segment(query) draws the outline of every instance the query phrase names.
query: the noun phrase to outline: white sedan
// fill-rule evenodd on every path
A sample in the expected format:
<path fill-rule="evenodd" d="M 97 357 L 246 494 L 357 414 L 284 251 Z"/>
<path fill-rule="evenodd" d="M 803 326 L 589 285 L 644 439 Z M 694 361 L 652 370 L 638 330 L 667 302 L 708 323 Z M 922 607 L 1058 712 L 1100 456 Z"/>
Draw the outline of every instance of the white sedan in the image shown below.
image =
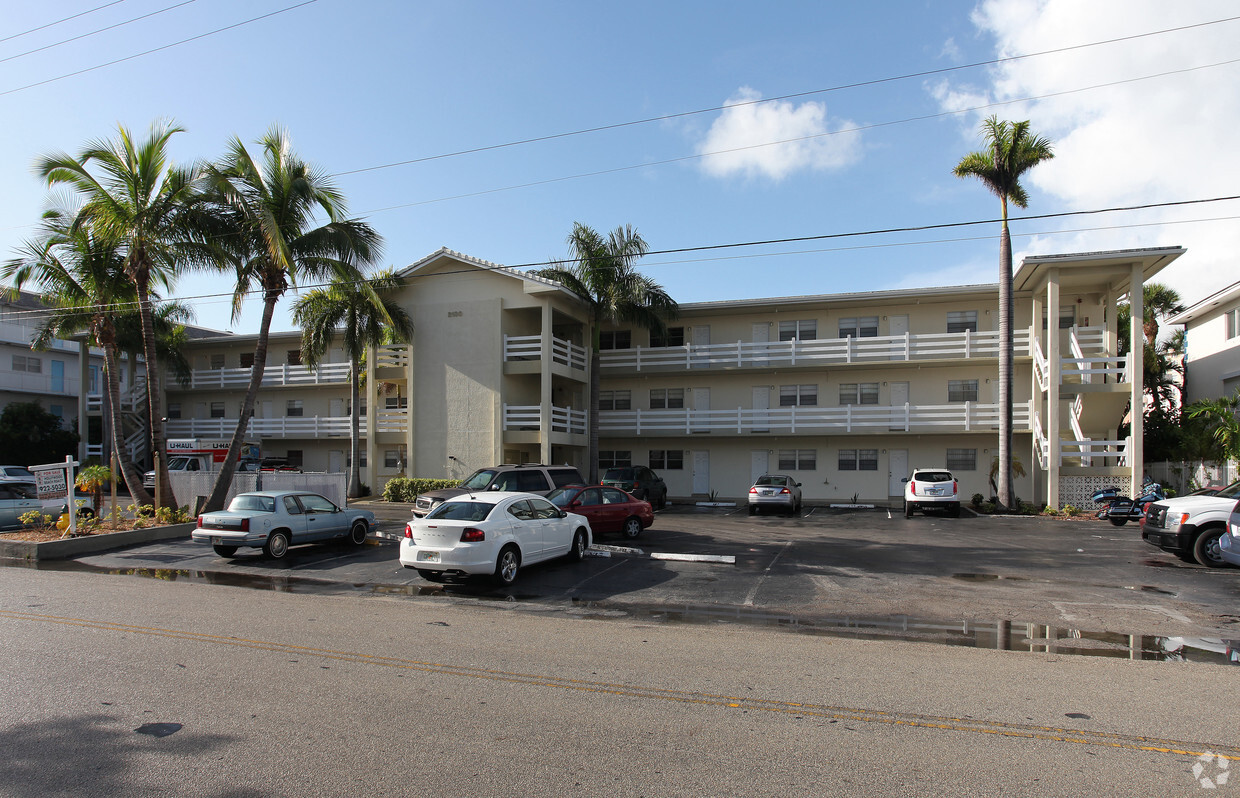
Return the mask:
<path fill-rule="evenodd" d="M 416 569 L 421 576 L 431 581 L 474 575 L 492 575 L 500 585 L 513 584 L 521 567 L 560 556 L 580 561 L 591 543 L 592 531 L 586 518 L 560 509 L 542 497 L 525 492 L 490 492 L 466 494 L 448 499 L 422 518 L 415 518 L 408 523 L 400 548 L 399 561 L 406 568 Z"/>

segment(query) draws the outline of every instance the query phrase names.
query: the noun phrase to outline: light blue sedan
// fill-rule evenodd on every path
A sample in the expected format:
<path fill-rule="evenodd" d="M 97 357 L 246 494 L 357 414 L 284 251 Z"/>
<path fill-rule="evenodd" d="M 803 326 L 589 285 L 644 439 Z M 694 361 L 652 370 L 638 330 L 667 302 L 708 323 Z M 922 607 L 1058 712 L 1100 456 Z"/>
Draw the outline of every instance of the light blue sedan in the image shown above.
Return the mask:
<path fill-rule="evenodd" d="M 286 555 L 290 545 L 331 540 L 343 540 L 354 546 L 362 546 L 374 524 L 374 514 L 370 511 L 339 507 L 322 495 L 300 491 L 267 491 L 237 494 L 225 511 L 206 513 L 199 516 L 192 537 L 193 542 L 213 545 L 214 552 L 223 557 L 232 557 L 239 547 L 258 547 L 271 559 L 280 559 Z"/>

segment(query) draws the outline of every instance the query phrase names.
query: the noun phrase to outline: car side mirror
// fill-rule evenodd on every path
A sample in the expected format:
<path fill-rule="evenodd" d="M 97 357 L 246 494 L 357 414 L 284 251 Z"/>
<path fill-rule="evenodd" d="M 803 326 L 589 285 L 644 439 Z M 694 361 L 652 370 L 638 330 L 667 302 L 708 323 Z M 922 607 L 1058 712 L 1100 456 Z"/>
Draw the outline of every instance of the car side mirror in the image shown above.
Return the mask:
<path fill-rule="evenodd" d="M 901 482 L 903 483 L 907 483 L 909 480 L 909 478 L 902 478 Z"/>
<path fill-rule="evenodd" d="M 558 512 L 558 517 L 562 519 L 562 518 L 566 518 L 568 514 L 567 511 L 561 509 L 561 510 L 556 511 Z"/>
<path fill-rule="evenodd" d="M 797 487 L 801 487 L 802 485 L 802 483 L 798 482 L 794 484 Z"/>

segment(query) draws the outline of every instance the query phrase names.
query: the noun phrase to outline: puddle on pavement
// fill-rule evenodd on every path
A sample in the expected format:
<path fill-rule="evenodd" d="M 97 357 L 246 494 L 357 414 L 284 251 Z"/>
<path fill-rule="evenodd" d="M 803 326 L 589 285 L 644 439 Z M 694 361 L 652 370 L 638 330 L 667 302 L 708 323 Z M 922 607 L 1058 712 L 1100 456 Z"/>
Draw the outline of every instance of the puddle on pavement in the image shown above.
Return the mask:
<path fill-rule="evenodd" d="M 0 566 L 117 575 L 285 592 L 322 595 L 348 593 L 475 602 L 499 602 L 530 612 L 562 611 L 570 617 L 662 623 L 707 624 L 734 623 L 777 628 L 801 634 L 880 640 L 933 643 L 963 647 L 1046 654 L 1096 656 L 1139 660 L 1176 661 L 1240 665 L 1240 640 L 1159 636 L 1090 631 L 1013 621 L 961 621 L 952 623 L 901 616 L 878 618 L 806 617 L 768 612 L 748 607 L 640 605 L 592 601 L 576 598 L 559 600 L 535 594 L 511 594 L 480 583 L 448 584 L 348 584 L 293 575 L 149 568 L 108 568 L 69 560 L 38 562 L 3 560 Z M 1013 578 L 987 574 L 956 574 L 952 577 L 969 581 L 990 581 Z M 1146 586 L 1141 590 L 1164 593 L 1162 589 Z"/>

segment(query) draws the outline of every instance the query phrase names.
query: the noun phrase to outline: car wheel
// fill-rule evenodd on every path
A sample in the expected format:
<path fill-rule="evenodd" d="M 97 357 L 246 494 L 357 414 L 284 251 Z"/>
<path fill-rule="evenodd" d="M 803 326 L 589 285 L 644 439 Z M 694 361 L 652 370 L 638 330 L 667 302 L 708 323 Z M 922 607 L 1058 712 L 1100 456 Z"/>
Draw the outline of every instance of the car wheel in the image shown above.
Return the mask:
<path fill-rule="evenodd" d="M 289 536 L 287 532 L 281 531 L 272 532 L 263 548 L 264 553 L 271 559 L 282 559 L 287 553 L 289 545 Z"/>
<path fill-rule="evenodd" d="M 228 558 L 234 555 L 238 548 L 237 546 L 216 544 L 212 546 L 214 551 L 218 556 Z"/>
<path fill-rule="evenodd" d="M 368 532 L 368 527 L 366 523 L 362 521 L 357 521 L 351 528 L 349 538 L 349 542 L 355 546 L 360 546 L 364 544 L 366 540 Z"/>
<path fill-rule="evenodd" d="M 580 561 L 584 559 L 585 554 L 587 547 L 587 537 L 584 529 L 578 529 L 574 534 L 572 544 L 568 556 L 571 561 Z"/>
<path fill-rule="evenodd" d="M 642 533 L 642 527 L 639 519 L 635 516 L 627 518 L 622 527 L 622 532 L 626 538 L 633 539 L 637 538 Z"/>
<path fill-rule="evenodd" d="M 1212 568 L 1224 567 L 1228 564 L 1222 559 L 1220 551 L 1220 540 L 1225 528 L 1208 528 L 1195 539 L 1193 547 L 1193 556 L 1198 563 L 1204 566 Z"/>
<path fill-rule="evenodd" d="M 645 501 L 650 501 L 650 495 L 648 489 L 643 488 L 640 492 L 637 492 L 633 495 L 640 500 Z"/>
<path fill-rule="evenodd" d="M 956 518 L 960 517 L 960 504 L 952 504 L 948 511 L 948 515 L 951 517 Z"/>
<path fill-rule="evenodd" d="M 504 548 L 498 556 L 493 579 L 500 585 L 505 586 L 511 585 L 516 580 L 520 566 L 520 553 L 516 546 L 510 545 Z"/>
<path fill-rule="evenodd" d="M 1128 519 L 1126 515 L 1119 516 L 1108 516 L 1108 519 L 1112 525 L 1119 526 L 1125 525 Z"/>
<path fill-rule="evenodd" d="M 77 510 L 77 517 L 83 520 L 88 520 L 93 518 L 95 514 L 92 508 L 84 507 Z"/>
<path fill-rule="evenodd" d="M 904 514 L 905 518 L 912 518 L 914 511 L 914 505 L 906 501 L 904 504 Z"/>

